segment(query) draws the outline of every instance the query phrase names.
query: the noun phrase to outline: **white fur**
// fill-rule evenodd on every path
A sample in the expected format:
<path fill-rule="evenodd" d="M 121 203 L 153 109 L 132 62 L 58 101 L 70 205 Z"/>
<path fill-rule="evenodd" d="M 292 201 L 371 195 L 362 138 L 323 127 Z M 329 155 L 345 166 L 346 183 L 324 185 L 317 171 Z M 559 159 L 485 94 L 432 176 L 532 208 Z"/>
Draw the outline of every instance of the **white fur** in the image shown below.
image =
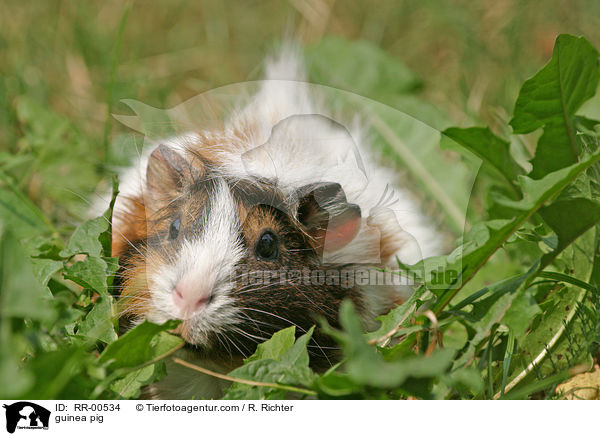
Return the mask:
<path fill-rule="evenodd" d="M 361 230 L 356 238 L 343 249 L 328 253 L 326 260 L 332 262 L 378 264 L 381 234 L 392 235 L 399 241 L 396 256 L 405 263 L 413 263 L 440 252 L 440 237 L 406 189 L 391 188 L 395 181 L 395 173 L 376 164 L 369 152 L 370 148 L 359 122 L 352 120 L 349 130 L 329 121 L 326 106 L 306 82 L 300 58 L 292 49 L 266 61 L 266 78 L 257 93 L 226 121 L 222 130 L 201 132 L 201 136 L 209 137 L 226 146 L 218 151 L 219 160 L 223 162 L 221 171 L 238 178 L 256 175 L 273 179 L 285 194 L 292 195 L 298 187 L 317 182 L 337 182 L 343 187 L 348 201 L 359 205 L 363 215 Z M 214 301 L 195 317 L 192 334 L 197 343 L 203 343 L 206 330 L 220 331 L 224 326 L 238 322 L 237 314 L 231 306 L 228 292 L 232 285 L 229 281 L 234 266 L 244 253 L 241 242 L 231 235 L 237 235 L 235 212 L 231 198 L 224 186 L 212 200 L 210 211 L 202 234 L 186 243 L 176 259 L 169 265 L 151 275 L 150 286 L 153 307 L 148 316 L 150 321 L 163 322 L 172 317 L 177 311 L 172 298 L 173 287 L 188 273 L 214 285 Z M 120 190 L 123 197 L 145 196 L 145 168 L 154 144 L 142 156 L 134 166 L 123 174 Z M 408 286 L 366 286 L 363 291 L 375 314 L 392 299 L 411 292 Z M 198 141 L 198 135 L 191 133 L 160 142 L 181 151 Z M 126 210 L 126 202 L 118 198 L 115 208 L 115 232 L 124 224 L 119 219 Z M 176 388 L 161 382 L 164 393 Z M 396 267 L 396 261 L 393 255 L 387 266 Z"/>
<path fill-rule="evenodd" d="M 245 250 L 239 236 L 239 224 L 234 203 L 225 181 L 216 179 L 217 189 L 210 200 L 209 213 L 205 216 L 204 221 L 199 227 L 201 232 L 186 240 L 174 259 L 157 271 L 149 273 L 149 287 L 151 295 L 151 307 L 146 316 L 148 320 L 157 323 L 163 323 L 170 319 L 181 319 L 180 310 L 174 303 L 173 292 L 175 286 L 183 280 L 187 280 L 189 286 L 209 289 L 212 296 L 211 302 L 196 313 L 184 317 L 190 329 L 187 339 L 197 345 L 206 344 L 208 332 L 218 332 L 230 325 L 238 323 L 238 310 L 233 308 L 233 301 L 228 292 L 234 287 L 234 268 L 243 256 Z"/>
<path fill-rule="evenodd" d="M 113 228 L 117 231 L 125 226 L 125 221 L 130 212 L 128 199 L 137 198 L 142 198 L 147 195 L 145 191 L 146 185 L 146 172 L 148 164 L 148 159 L 150 155 L 160 144 L 164 144 L 182 153 L 192 144 L 197 143 L 199 136 L 192 132 L 182 135 L 166 139 L 159 142 L 151 141 L 131 167 L 128 168 L 119 174 L 119 194 L 116 198 L 113 213 Z M 104 205 L 93 206 L 95 216 L 100 215 L 106 208 L 110 200 L 110 196 L 104 196 L 103 201 Z"/>
<path fill-rule="evenodd" d="M 441 239 L 408 190 L 394 187 L 392 196 L 382 206 L 381 201 L 387 186 L 393 185 L 396 178 L 391 170 L 383 168 L 374 162 L 360 122 L 352 121 L 349 131 L 324 119 L 332 116 L 309 85 L 303 82 L 304 74 L 297 54 L 293 51 L 281 53 L 278 57 L 268 60 L 266 66 L 266 78 L 256 96 L 238 113 L 227 122 L 224 136 L 230 146 L 220 156 L 224 162 L 223 170 L 242 178 L 250 174 L 275 178 L 283 192 L 291 193 L 300 186 L 320 181 L 339 182 L 342 186 L 349 201 L 358 204 L 363 212 L 363 216 L 376 216 L 385 208 L 393 210 L 396 219 L 377 224 L 388 227 L 395 226 L 398 232 L 403 232 L 411 242 L 400 249 L 396 255 L 405 263 L 414 263 L 423 258 L 439 254 Z M 339 253 L 332 254 L 331 261 L 341 261 L 360 253 L 369 253 L 366 258 L 371 260 L 377 248 L 372 246 L 372 238 L 359 238 Z M 245 131 L 245 137 L 236 137 L 232 132 Z M 363 226 L 364 232 L 369 230 L 367 226 Z"/>

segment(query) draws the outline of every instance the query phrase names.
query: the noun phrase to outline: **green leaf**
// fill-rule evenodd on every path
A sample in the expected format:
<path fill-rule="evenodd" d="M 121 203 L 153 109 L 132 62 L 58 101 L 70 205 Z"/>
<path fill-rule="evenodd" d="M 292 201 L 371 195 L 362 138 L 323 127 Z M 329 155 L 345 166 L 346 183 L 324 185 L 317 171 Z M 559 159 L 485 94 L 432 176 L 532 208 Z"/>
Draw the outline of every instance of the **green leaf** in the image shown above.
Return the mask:
<path fill-rule="evenodd" d="M 308 367 L 309 363 L 309 356 L 307 347 L 309 342 L 312 337 L 314 330 L 314 325 L 306 333 L 296 340 L 294 344 L 285 351 L 281 356 L 281 362 L 286 365 L 291 365 L 299 367 Z"/>
<path fill-rule="evenodd" d="M 31 262 L 14 236 L 3 229 L 0 221 L 0 311 L 1 317 L 27 318 L 39 320 L 50 320 L 54 318 L 55 312 L 52 302 L 52 294 L 38 281 L 33 272 Z"/>
<path fill-rule="evenodd" d="M 488 293 L 490 295 L 485 298 L 473 303 L 473 310 L 468 314 L 464 315 L 469 322 L 469 326 L 474 332 L 465 351 L 461 355 L 454 363 L 455 370 L 462 367 L 473 359 L 479 345 L 489 334 L 493 326 L 501 321 L 514 328 L 513 319 L 509 314 L 508 320 L 504 320 L 506 314 L 514 300 L 524 291 L 521 287 L 528 277 L 537 270 L 537 263 L 525 274 L 502 280 L 485 288 L 480 294 L 484 295 Z M 521 329 L 521 318 L 517 316 L 515 323 L 519 323 L 517 328 Z M 529 323 L 532 319 L 525 319 L 524 322 Z"/>
<path fill-rule="evenodd" d="M 527 335 L 522 338 L 519 344 L 520 351 L 512 357 L 516 367 L 511 371 L 506 391 L 511 389 L 520 382 L 526 379 L 528 375 L 534 373 L 534 367 L 540 368 L 551 352 L 563 338 L 565 331 L 565 324 L 570 322 L 576 310 L 577 303 L 582 297 L 585 291 L 574 288 L 564 288 L 551 297 L 543 306 L 543 312 L 539 315 L 540 319 L 536 320 L 535 328 Z M 559 366 L 564 369 L 568 363 L 564 358 Z M 549 367 L 548 372 L 555 371 L 556 362 Z"/>
<path fill-rule="evenodd" d="M 92 310 L 88 313 L 83 321 L 79 325 L 77 334 L 85 336 L 94 340 L 98 340 L 108 344 L 114 342 L 117 338 L 117 334 L 115 328 L 114 316 L 111 301 L 112 297 L 105 295 L 99 297 L 94 304 Z"/>
<path fill-rule="evenodd" d="M 453 291 L 442 290 L 439 294 L 439 298 L 433 309 L 438 315 L 441 310 L 487 261 L 492 254 L 499 248 L 545 203 L 555 195 L 561 191 L 589 167 L 600 160 L 600 152 L 588 156 L 584 156 L 580 162 L 549 174 L 537 181 L 525 176 L 519 176 L 519 181 L 523 195 L 523 199 L 517 201 L 505 199 L 501 203 L 518 211 L 513 219 L 489 221 L 472 229 L 465 237 L 463 245 L 453 252 L 447 259 L 448 264 L 446 268 L 461 272 L 461 280 Z"/>
<path fill-rule="evenodd" d="M 295 340 L 295 326 L 291 326 L 291 327 L 278 331 L 268 340 L 258 345 L 254 354 L 245 360 L 245 363 L 262 359 L 268 359 L 279 360 L 286 351 L 291 348 Z"/>
<path fill-rule="evenodd" d="M 111 390 L 117 394 L 119 398 L 135 398 L 139 396 L 141 388 L 157 381 L 166 375 L 166 371 L 164 362 L 160 362 L 156 364 L 145 366 L 137 370 L 130 372 L 124 377 L 114 382 L 110 387 Z"/>
<path fill-rule="evenodd" d="M 544 178 L 537 180 L 532 179 L 526 176 L 519 176 L 519 181 L 523 194 L 523 199 L 517 201 L 509 200 L 502 201 L 503 204 L 517 210 L 527 211 L 535 208 L 539 205 L 541 201 L 545 202 L 555 194 L 561 191 L 565 187 L 581 173 L 599 160 L 600 152 L 593 155 L 583 158 L 581 162 L 546 175 Z"/>
<path fill-rule="evenodd" d="M 356 383 L 346 374 L 342 374 L 335 372 L 328 372 L 317 379 L 314 386 L 321 393 L 331 397 L 345 397 L 356 393 L 362 391 L 362 387 L 360 384 Z"/>
<path fill-rule="evenodd" d="M 294 342 L 295 327 L 292 326 L 274 334 L 272 338 L 257 347 L 257 351 L 249 358 L 245 360 L 245 364 L 229 373 L 230 376 L 242 379 L 262 382 L 294 387 L 298 385 L 310 387 L 314 381 L 315 377 L 309 366 L 309 357 L 307 349 L 307 345 L 312 336 L 314 328 L 312 328 Z M 287 390 L 269 386 L 253 386 L 241 383 L 234 383 L 228 390 L 224 399 L 285 399 Z"/>
<path fill-rule="evenodd" d="M 454 350 L 446 349 L 438 349 L 428 356 L 420 356 L 407 357 L 401 360 L 394 362 L 388 362 L 374 357 L 375 355 L 362 354 L 355 359 L 350 360 L 347 364 L 350 377 L 355 382 L 381 388 L 395 388 L 400 387 L 411 378 L 417 378 L 424 379 L 438 377 L 444 374 L 449 369 L 454 356 Z"/>
<path fill-rule="evenodd" d="M 109 264 L 103 259 L 98 257 L 88 256 L 83 261 L 79 261 L 66 268 L 64 274 L 65 278 L 69 279 L 82 286 L 96 291 L 102 295 L 107 295 L 107 290 L 108 282 L 112 280 L 112 276 L 118 268 L 118 264 L 111 258 L 111 263 Z"/>
<path fill-rule="evenodd" d="M 51 277 L 57 272 L 62 269 L 64 265 L 62 261 L 53 260 L 51 259 L 39 259 L 33 258 L 31 260 L 34 274 L 42 286 L 46 286 Z"/>
<path fill-rule="evenodd" d="M 429 379 L 441 375 L 449 368 L 454 356 L 454 350 L 446 349 L 437 350 L 429 356 L 418 356 L 406 357 L 393 361 L 387 361 L 378 353 L 376 348 L 368 344 L 365 339 L 361 322 L 351 302 L 346 300 L 342 304 L 340 311 L 340 322 L 344 331 L 339 331 L 328 328 L 328 332 L 341 344 L 346 360 L 344 366 L 350 379 L 357 384 L 370 386 L 378 388 L 398 388 L 410 379 L 416 378 Z"/>
<path fill-rule="evenodd" d="M 117 340 L 108 345 L 104 351 L 100 356 L 100 363 L 108 363 L 108 368 L 112 370 L 121 368 L 132 369 L 136 369 L 141 366 L 152 363 L 173 351 L 179 348 L 183 345 L 183 339 L 168 333 L 165 331 L 175 329 L 180 322 L 171 320 L 161 325 L 154 324 L 146 321 L 128 332 Z"/>
<path fill-rule="evenodd" d="M 463 398 L 472 398 L 483 391 L 484 383 L 480 371 L 474 368 L 468 367 L 470 368 L 462 368 L 451 372 L 440 377 L 440 382 L 447 387 L 458 391 Z M 443 392 L 436 394 L 436 398 L 447 398 L 448 392 Z"/>
<path fill-rule="evenodd" d="M 308 386 L 312 385 L 314 376 L 310 368 L 302 366 L 293 366 L 271 359 L 260 359 L 262 360 L 252 361 L 230 372 L 229 376 L 247 380 L 259 381 L 265 383 L 275 383 L 279 385 L 293 387 L 299 385 Z M 252 386 L 241 383 L 234 383 L 229 389 L 223 399 L 285 399 L 287 394 L 287 390 L 268 386 Z"/>
<path fill-rule="evenodd" d="M 590 277 L 590 283 L 600 287 L 600 237 L 596 236 L 595 246 L 593 252 L 593 262 L 592 260 L 593 265 Z"/>
<path fill-rule="evenodd" d="M 535 299 L 535 289 L 531 288 L 524 289 L 521 289 L 515 296 L 510 306 L 500 321 L 511 329 L 517 340 L 519 340 L 524 337 L 532 321 L 537 314 L 541 312 L 540 308 Z"/>
<path fill-rule="evenodd" d="M 87 254 L 91 256 L 98 257 L 103 256 L 103 246 L 101 241 L 99 240 L 100 236 L 106 232 L 109 227 L 109 223 L 103 215 L 94 219 L 86 221 L 78 227 L 72 235 L 65 249 L 61 251 L 60 255 L 67 258 L 77 254 Z"/>
<path fill-rule="evenodd" d="M 91 362 L 92 358 L 83 348 L 73 347 L 64 347 L 58 350 L 40 354 L 28 363 L 27 368 L 34 375 L 35 383 L 30 392 L 26 393 L 23 398 L 53 399 L 63 399 L 86 398 L 90 395 L 92 387 L 86 377 L 82 374 L 87 364 Z"/>
<path fill-rule="evenodd" d="M 79 261 L 66 268 L 65 277 L 84 287 L 92 289 L 103 295 L 107 295 L 107 287 L 112 283 L 114 275 L 118 268 L 117 258 L 102 257 L 110 254 L 111 228 L 110 222 L 117 189 L 113 185 L 113 195 L 110 206 L 104 215 L 84 222 L 74 231 L 66 247 L 60 252 L 61 256 L 68 258 L 77 254 L 88 254 L 84 261 Z"/>
<path fill-rule="evenodd" d="M 579 38 L 569 35 L 559 35 L 555 44 L 552 58 L 546 66 L 523 84 L 514 108 L 514 116 L 510 123 L 515 134 L 529 133 L 544 126 L 544 133 L 540 139 L 532 162 L 533 168 L 530 174 L 532 178 L 540 178 L 549 173 L 573 164 L 577 161 L 579 153 L 573 122 L 573 117 L 582 104 L 594 95 L 598 84 L 598 52 L 584 37 Z"/>
<path fill-rule="evenodd" d="M 375 331 L 369 333 L 365 336 L 367 340 L 372 340 L 380 338 L 395 329 L 400 325 L 408 324 L 410 315 L 414 312 L 417 306 L 417 301 L 420 300 L 427 290 L 425 287 L 418 287 L 405 302 L 391 310 L 385 315 L 377 317 L 376 320 L 380 322 L 380 327 Z"/>
<path fill-rule="evenodd" d="M 484 163 L 493 168 L 514 188 L 517 176 L 523 173 L 523 171 L 512 157 L 509 149 L 510 143 L 502 139 L 495 135 L 487 128 L 474 127 L 462 129 L 453 127 L 442 131 L 442 142 L 446 136 L 483 160 Z"/>
<path fill-rule="evenodd" d="M 539 214 L 558 236 L 558 245 L 555 250 L 543 256 L 541 262 L 541 269 L 545 268 L 559 254 L 569 245 L 589 229 L 600 222 L 600 204 L 591 200 L 584 198 L 575 198 L 571 199 L 557 201 L 539 210 Z"/>
<path fill-rule="evenodd" d="M 591 232 L 586 232 L 563 251 L 560 262 L 565 263 L 571 275 L 543 271 L 539 273 L 540 277 L 557 281 L 546 299 L 541 303 L 542 313 L 534 319 L 531 332 L 518 343 L 520 350 L 515 360 L 517 364 L 506 387 L 506 391 L 531 382 L 534 377 L 544 379 L 558 371 L 575 365 L 590 358 L 589 347 L 594 337 L 584 325 L 589 323 L 578 316 L 583 308 L 582 304 L 588 292 L 592 292 L 596 289 L 585 281 L 592 271 L 592 259 L 589 255 L 595 247 Z M 561 282 L 571 285 L 561 289 Z M 524 385 L 521 389 L 528 389 Z"/>

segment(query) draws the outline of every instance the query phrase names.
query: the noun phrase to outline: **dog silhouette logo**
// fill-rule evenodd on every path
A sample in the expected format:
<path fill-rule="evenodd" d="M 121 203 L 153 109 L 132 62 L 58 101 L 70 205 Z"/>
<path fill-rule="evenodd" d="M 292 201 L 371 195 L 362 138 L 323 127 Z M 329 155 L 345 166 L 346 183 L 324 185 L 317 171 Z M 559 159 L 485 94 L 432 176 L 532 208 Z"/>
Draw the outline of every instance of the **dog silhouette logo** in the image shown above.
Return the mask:
<path fill-rule="evenodd" d="M 6 428 L 9 433 L 14 433 L 16 429 L 48 429 L 50 416 L 51 412 L 43 407 L 31 402 L 22 401 L 8 405 L 4 405 L 6 417 Z"/>

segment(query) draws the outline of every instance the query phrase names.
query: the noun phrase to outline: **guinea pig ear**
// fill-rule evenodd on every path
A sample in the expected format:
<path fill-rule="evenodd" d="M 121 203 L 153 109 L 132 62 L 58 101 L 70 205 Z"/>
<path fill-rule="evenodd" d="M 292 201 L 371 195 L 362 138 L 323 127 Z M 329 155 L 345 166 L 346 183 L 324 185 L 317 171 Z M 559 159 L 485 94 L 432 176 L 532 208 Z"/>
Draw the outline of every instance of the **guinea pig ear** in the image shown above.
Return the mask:
<path fill-rule="evenodd" d="M 148 194 L 147 205 L 151 210 L 156 211 L 170 202 L 182 193 L 186 178 L 192 180 L 195 175 L 198 171 L 188 162 L 184 158 L 180 153 L 165 145 L 159 145 L 149 156 L 146 174 L 146 185 Z"/>
<path fill-rule="evenodd" d="M 298 190 L 299 199 L 297 216 L 299 221 L 304 225 L 308 232 L 317 242 L 319 249 L 331 252 L 340 249 L 352 241 L 358 233 L 361 223 L 361 210 L 358 205 L 347 202 L 345 194 L 341 186 L 337 183 L 322 182 L 305 186 Z"/>

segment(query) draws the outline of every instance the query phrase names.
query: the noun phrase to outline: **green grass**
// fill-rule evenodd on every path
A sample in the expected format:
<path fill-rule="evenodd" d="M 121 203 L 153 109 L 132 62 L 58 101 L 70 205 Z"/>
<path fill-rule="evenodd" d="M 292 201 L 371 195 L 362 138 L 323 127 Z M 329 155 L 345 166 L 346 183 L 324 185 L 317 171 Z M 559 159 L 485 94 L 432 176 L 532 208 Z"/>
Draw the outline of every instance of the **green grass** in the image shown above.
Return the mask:
<path fill-rule="evenodd" d="M 541 9 L 535 1 L 430 2 L 335 2 L 332 9 L 326 1 L 315 1 L 317 14 L 297 9 L 289 2 L 269 1 L 256 3 L 236 2 L 226 8 L 207 1 L 173 3 L 166 1 L 136 2 L 93 2 L 49 1 L 34 5 L 10 0 L 0 4 L 0 151 L 27 154 L 33 146 L 23 137 L 34 127 L 19 115 L 19 100 L 25 96 L 38 102 L 43 109 L 59 116 L 73 125 L 86 143 L 81 145 L 90 161 L 85 168 L 67 168 L 80 166 L 61 157 L 71 152 L 73 145 L 67 140 L 52 151 L 57 160 L 46 174 L 37 167 L 30 168 L 19 181 L 24 190 L 59 225 L 65 223 L 65 215 L 55 216 L 54 204 L 64 198 L 71 203 L 80 203 L 77 213 L 80 217 L 85 207 L 68 190 L 46 199 L 46 188 L 60 166 L 63 174 L 77 173 L 80 179 L 69 188 L 87 199 L 113 163 L 119 162 L 119 146 L 114 144 L 127 129 L 110 117 L 110 113 L 131 113 L 119 101 L 125 98 L 138 100 L 159 108 L 170 107 L 213 87 L 259 77 L 260 65 L 265 54 L 281 36 L 292 31 L 311 45 L 327 34 L 370 41 L 407 65 L 424 82 L 418 98 L 434 105 L 455 124 L 464 126 L 482 120 L 498 130 L 507 122 L 519 85 L 549 58 L 555 36 L 559 33 L 584 34 L 594 45 L 600 43 L 600 6 L 594 1 L 547 1 Z M 131 8 L 120 37 L 120 30 L 127 8 Z M 114 143 L 112 150 L 107 150 L 107 140 Z"/>
<path fill-rule="evenodd" d="M 437 107 L 456 124 L 465 125 L 480 119 L 497 127 L 507 120 L 520 84 L 549 58 L 555 36 L 559 33 L 583 34 L 593 43 L 600 43 L 599 6 L 595 1 L 568 2 L 550 0 L 541 8 L 534 2 L 391 2 L 336 2 L 330 11 L 325 1 L 316 2 L 318 14 L 296 9 L 290 3 L 271 1 L 257 3 L 237 2 L 226 8 L 210 2 L 130 2 L 94 2 L 47 1 L 42 6 L 7 0 L 0 8 L 0 150 L 27 153 L 27 142 L 22 139 L 28 126 L 18 114 L 18 99 L 24 95 L 39 102 L 43 108 L 61 116 L 73 124 L 86 140 L 87 155 L 95 158 L 96 171 L 85 175 L 89 182 L 78 193 L 87 197 L 115 159 L 106 149 L 108 132 L 112 141 L 127 129 L 107 115 L 112 112 L 129 113 L 118 101 L 127 98 L 139 100 L 156 107 L 169 107 L 216 86 L 257 78 L 264 54 L 289 28 L 303 36 L 308 44 L 317 42 L 323 34 L 331 34 L 350 39 L 361 38 L 372 42 L 403 62 L 423 80 L 424 85 L 418 96 Z M 36 202 L 42 203 L 46 179 L 33 170 L 21 182 Z M 128 7 L 130 11 L 120 37 L 120 27 Z M 52 216 L 51 205 L 43 205 L 43 210 Z M 72 148 L 66 142 L 62 147 L 67 153 Z"/>

